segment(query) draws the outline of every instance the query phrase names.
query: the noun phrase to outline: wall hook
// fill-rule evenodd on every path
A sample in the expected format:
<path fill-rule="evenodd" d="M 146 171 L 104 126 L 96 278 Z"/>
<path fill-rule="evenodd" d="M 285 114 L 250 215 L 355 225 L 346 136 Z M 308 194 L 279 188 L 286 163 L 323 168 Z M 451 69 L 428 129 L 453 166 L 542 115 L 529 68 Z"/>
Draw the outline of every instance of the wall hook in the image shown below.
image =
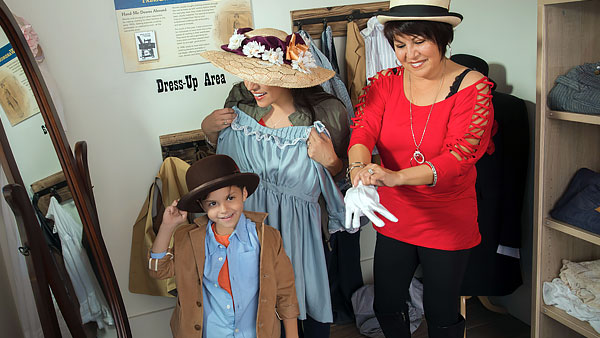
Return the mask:
<path fill-rule="evenodd" d="M 50 190 L 50 196 L 56 198 L 56 200 L 60 203 L 62 203 L 62 199 L 58 192 L 56 188 L 52 187 Z"/>

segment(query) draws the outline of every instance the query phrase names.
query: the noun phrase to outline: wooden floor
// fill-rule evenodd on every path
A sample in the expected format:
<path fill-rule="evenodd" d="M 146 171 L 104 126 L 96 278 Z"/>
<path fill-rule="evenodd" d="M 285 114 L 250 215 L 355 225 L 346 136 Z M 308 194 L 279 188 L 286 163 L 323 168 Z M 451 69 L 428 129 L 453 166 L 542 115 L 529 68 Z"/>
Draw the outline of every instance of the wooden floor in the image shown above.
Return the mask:
<path fill-rule="evenodd" d="M 471 297 L 467 302 L 467 320 L 466 322 L 468 338 L 526 338 L 530 337 L 530 326 L 507 314 L 500 314 L 487 310 L 479 301 L 476 297 Z M 331 338 L 362 338 L 367 336 L 361 335 L 354 324 L 350 324 L 340 326 L 332 325 L 331 334 Z M 424 321 L 419 328 L 413 333 L 412 338 L 427 338 L 427 326 Z"/>

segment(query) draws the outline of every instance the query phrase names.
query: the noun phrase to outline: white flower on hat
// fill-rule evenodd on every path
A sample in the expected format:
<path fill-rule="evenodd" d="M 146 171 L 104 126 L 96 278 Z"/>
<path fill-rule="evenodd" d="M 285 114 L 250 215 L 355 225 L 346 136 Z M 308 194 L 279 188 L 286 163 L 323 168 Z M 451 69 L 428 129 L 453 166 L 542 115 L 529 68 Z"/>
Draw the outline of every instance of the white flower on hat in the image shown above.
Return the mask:
<path fill-rule="evenodd" d="M 279 47 L 276 49 L 270 49 L 265 51 L 262 55 L 262 59 L 270 62 L 277 65 L 281 65 L 284 63 L 283 58 L 283 53 L 282 49 Z"/>
<path fill-rule="evenodd" d="M 251 41 L 244 46 L 242 52 L 248 57 L 252 57 L 261 58 L 261 54 L 265 52 L 265 47 L 258 42 L 256 41 Z"/>
<path fill-rule="evenodd" d="M 318 67 L 313 56 L 311 52 L 310 51 L 306 51 L 300 53 L 297 60 L 292 60 L 292 68 L 306 74 L 311 73 L 310 69 L 308 68 L 314 68 Z"/>
<path fill-rule="evenodd" d="M 235 29 L 234 34 L 230 37 L 229 41 L 228 48 L 232 50 L 238 49 L 241 45 L 243 41 L 246 37 L 244 35 L 236 33 L 239 30 Z"/>

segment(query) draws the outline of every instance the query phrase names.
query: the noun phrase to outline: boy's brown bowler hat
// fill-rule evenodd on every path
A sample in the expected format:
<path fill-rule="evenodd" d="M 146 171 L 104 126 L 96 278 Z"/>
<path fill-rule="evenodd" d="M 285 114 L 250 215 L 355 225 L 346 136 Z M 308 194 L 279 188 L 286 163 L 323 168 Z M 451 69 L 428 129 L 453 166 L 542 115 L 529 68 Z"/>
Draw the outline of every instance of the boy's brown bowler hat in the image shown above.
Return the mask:
<path fill-rule="evenodd" d="M 259 176 L 253 173 L 241 173 L 237 165 L 233 159 L 226 155 L 211 155 L 197 161 L 186 171 L 186 182 L 189 192 L 182 196 L 177 206 L 178 209 L 194 213 L 203 212 L 203 209 L 198 201 L 211 192 L 221 188 L 234 185 L 246 187 L 249 196 L 254 192 L 258 185 L 259 181 Z"/>

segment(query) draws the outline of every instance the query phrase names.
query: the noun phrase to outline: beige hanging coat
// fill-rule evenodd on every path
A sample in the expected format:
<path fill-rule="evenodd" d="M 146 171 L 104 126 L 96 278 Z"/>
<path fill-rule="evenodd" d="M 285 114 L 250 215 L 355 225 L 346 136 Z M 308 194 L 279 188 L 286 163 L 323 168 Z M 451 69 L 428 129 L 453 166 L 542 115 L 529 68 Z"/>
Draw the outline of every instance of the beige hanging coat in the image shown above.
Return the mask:
<path fill-rule="evenodd" d="M 345 57 L 346 59 L 346 64 L 347 86 L 353 106 L 358 105 L 358 98 L 361 94 L 362 90 L 366 85 L 366 69 L 365 46 L 364 39 L 361 34 L 358 25 L 353 21 L 347 23 L 347 36 Z"/>
<path fill-rule="evenodd" d="M 148 272 L 148 266 L 147 253 L 152 245 L 162 221 L 162 215 L 164 211 L 172 202 L 188 192 L 185 175 L 190 165 L 178 158 L 168 157 L 164 161 L 152 185 L 133 227 L 130 263 L 129 286 L 129 292 L 151 295 L 173 297 L 169 292 L 175 290 L 176 286 L 174 278 L 159 280 L 152 278 Z"/>

